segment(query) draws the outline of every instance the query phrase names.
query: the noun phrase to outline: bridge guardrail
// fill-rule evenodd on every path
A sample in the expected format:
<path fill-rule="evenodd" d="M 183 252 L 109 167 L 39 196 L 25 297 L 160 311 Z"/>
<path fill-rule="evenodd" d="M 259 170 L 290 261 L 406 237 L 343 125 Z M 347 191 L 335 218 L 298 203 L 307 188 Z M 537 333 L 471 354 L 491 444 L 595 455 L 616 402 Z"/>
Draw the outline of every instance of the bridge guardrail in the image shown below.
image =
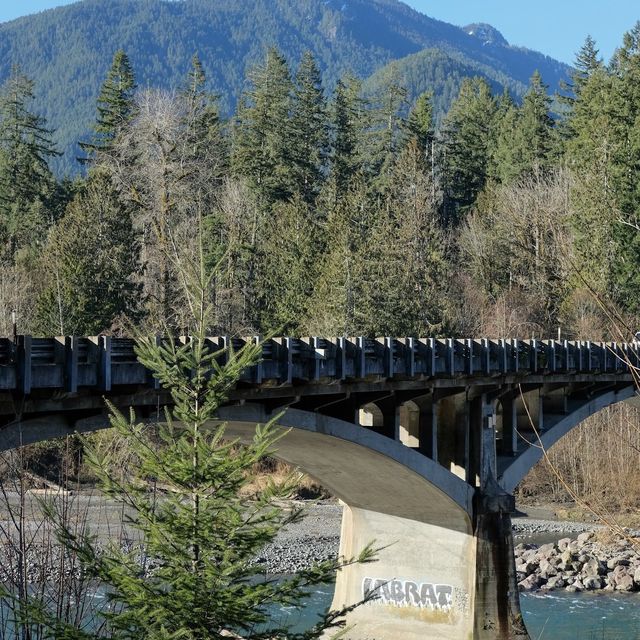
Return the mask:
<path fill-rule="evenodd" d="M 242 374 L 242 382 L 246 384 L 290 385 L 300 382 L 311 383 L 365 379 L 412 379 L 419 378 L 513 375 L 524 378 L 528 375 L 595 373 L 622 374 L 640 363 L 640 344 L 562 340 L 476 339 L 393 337 L 368 338 L 364 337 L 277 337 L 265 340 L 258 336 L 238 337 L 214 336 L 207 339 L 213 351 L 220 351 L 218 362 L 224 363 L 227 348 L 239 349 L 248 342 L 261 345 L 262 361 Z M 105 392 L 116 386 L 146 385 L 158 387 L 157 383 L 137 360 L 133 339 L 107 336 L 39 338 L 23 335 L 14 340 L 0 338 L 0 389 L 16 391 L 27 394 L 38 388 L 60 388 L 72 393 L 83 387 L 96 387 Z M 190 337 L 177 338 L 183 345 Z"/>

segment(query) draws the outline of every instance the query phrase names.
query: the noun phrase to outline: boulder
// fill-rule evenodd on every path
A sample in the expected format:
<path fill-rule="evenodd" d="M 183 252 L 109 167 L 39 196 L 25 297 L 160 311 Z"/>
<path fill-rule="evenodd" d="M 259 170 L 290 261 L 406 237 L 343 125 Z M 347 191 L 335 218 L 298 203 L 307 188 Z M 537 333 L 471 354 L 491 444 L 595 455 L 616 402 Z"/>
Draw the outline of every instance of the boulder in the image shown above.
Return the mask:
<path fill-rule="evenodd" d="M 581 545 L 583 545 L 596 537 L 593 531 L 588 531 L 586 532 L 580 533 L 577 537 L 577 542 Z"/>
<path fill-rule="evenodd" d="M 632 576 L 628 574 L 624 574 L 616 578 L 615 590 L 629 592 L 634 591 L 635 586 L 634 581 Z"/>
<path fill-rule="evenodd" d="M 537 562 L 527 561 L 523 561 L 516 563 L 516 572 L 520 573 L 524 573 L 526 575 L 532 574 L 539 566 Z"/>
<path fill-rule="evenodd" d="M 607 575 L 608 581 L 617 591 L 633 591 L 635 586 L 633 577 L 625 565 L 617 565 L 614 570 Z"/>
<path fill-rule="evenodd" d="M 561 555 L 560 557 L 563 563 L 570 563 L 574 559 L 574 555 L 570 549 L 571 548 L 567 548 Z"/>
<path fill-rule="evenodd" d="M 571 538 L 563 538 L 558 541 L 557 546 L 560 552 L 562 552 L 566 550 L 571 542 Z"/>
<path fill-rule="evenodd" d="M 548 561 L 544 559 L 540 561 L 539 568 L 539 575 L 543 578 L 548 579 L 549 577 L 557 575 L 558 571 L 556 567 Z"/>
<path fill-rule="evenodd" d="M 582 569 L 582 574 L 585 576 L 604 576 L 607 572 L 607 568 L 604 563 L 600 561 L 597 558 L 593 557 L 583 564 Z"/>
<path fill-rule="evenodd" d="M 532 574 L 520 582 L 518 584 L 519 591 L 528 591 L 533 590 L 537 588 L 544 582 L 538 575 Z"/>
<path fill-rule="evenodd" d="M 631 565 L 631 561 L 625 556 L 617 556 L 611 561 L 614 563 L 614 567 L 619 566 L 627 566 L 627 567 Z"/>
<path fill-rule="evenodd" d="M 558 576 L 551 576 L 548 580 L 544 587 L 548 590 L 560 588 L 564 587 L 567 583 L 562 577 Z"/>
<path fill-rule="evenodd" d="M 601 577 L 597 576 L 590 576 L 583 579 L 583 583 L 585 590 L 600 590 L 603 586 L 603 581 Z"/>

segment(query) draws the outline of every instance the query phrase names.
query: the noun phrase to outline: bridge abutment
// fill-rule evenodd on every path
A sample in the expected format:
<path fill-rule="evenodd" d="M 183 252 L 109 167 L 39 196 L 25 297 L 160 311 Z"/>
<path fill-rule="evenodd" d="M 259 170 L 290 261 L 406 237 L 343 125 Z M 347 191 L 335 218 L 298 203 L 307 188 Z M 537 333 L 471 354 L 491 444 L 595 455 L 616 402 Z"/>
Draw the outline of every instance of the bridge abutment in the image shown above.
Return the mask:
<path fill-rule="evenodd" d="M 422 416 L 411 416 L 412 420 L 429 427 L 419 435 L 426 434 L 430 443 L 433 432 L 439 433 L 439 461 L 468 486 L 475 487 L 472 507 L 466 511 L 451 505 L 448 518 L 442 514 L 430 521 L 427 496 L 424 509 L 417 513 L 423 520 L 407 518 L 360 507 L 344 506 L 340 553 L 344 558 L 354 557 L 372 540 L 379 549 L 377 561 L 370 564 L 349 566 L 338 573 L 333 608 L 340 608 L 370 598 L 348 615 L 346 638 L 353 640 L 379 640 L 431 638 L 447 640 L 451 638 L 522 640 L 529 639 L 521 616 L 516 578 L 510 515 L 515 506 L 513 498 L 500 487 L 496 479 L 497 458 L 496 452 L 497 401 L 491 394 L 462 392 L 442 394 L 415 403 Z M 409 412 L 401 412 L 401 421 L 409 421 Z M 409 425 L 407 432 L 416 431 Z"/>

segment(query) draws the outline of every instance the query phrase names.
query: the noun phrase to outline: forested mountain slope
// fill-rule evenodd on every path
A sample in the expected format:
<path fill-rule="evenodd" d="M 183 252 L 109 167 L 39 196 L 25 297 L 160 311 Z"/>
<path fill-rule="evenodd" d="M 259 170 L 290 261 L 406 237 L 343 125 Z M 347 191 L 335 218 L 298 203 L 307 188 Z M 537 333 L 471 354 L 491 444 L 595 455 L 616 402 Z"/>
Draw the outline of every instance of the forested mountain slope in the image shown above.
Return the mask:
<path fill-rule="evenodd" d="M 139 86 L 177 87 L 183 79 L 193 52 L 198 52 L 208 76 L 209 88 L 220 95 L 223 113 L 232 113 L 248 69 L 264 56 L 266 48 L 275 44 L 292 63 L 297 64 L 304 50 L 311 50 L 322 68 L 326 88 L 331 89 L 339 77 L 350 71 L 363 79 L 392 61 L 408 56 L 405 76 L 412 85 L 411 90 L 433 88 L 437 110 L 446 110 L 464 74 L 483 75 L 497 88 L 507 86 L 518 95 L 536 68 L 553 90 L 566 75 L 567 66 L 541 54 L 512 46 L 487 25 L 476 25 L 463 29 L 426 17 L 396 0 L 225 0 L 85 0 L 0 25 L 0 83 L 7 78 L 12 64 L 19 64 L 25 73 L 35 81 L 36 108 L 57 131 L 56 139 L 65 156 L 58 161 L 58 169 L 74 170 L 75 141 L 83 137 L 95 115 L 95 98 L 115 50 L 123 47 L 133 64 Z"/>
<path fill-rule="evenodd" d="M 449 51 L 442 49 L 430 48 L 391 62 L 373 73 L 364 83 L 364 91 L 366 95 L 373 96 L 378 95 L 391 83 L 398 84 L 407 90 L 407 103 L 412 104 L 419 95 L 428 91 L 433 92 L 433 104 L 435 120 L 439 123 L 459 93 L 464 78 L 479 76 L 486 80 L 495 94 L 501 94 L 506 87 L 514 98 L 521 98 L 526 91 L 527 83 L 519 80 L 489 65 L 477 61 L 457 51 Z"/>

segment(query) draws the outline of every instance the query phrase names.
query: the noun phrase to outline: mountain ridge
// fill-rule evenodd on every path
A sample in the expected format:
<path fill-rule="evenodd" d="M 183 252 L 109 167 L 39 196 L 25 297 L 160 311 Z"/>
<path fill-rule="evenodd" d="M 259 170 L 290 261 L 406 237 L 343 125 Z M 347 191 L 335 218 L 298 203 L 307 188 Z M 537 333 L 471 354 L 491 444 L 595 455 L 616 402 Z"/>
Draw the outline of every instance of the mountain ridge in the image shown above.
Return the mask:
<path fill-rule="evenodd" d="M 57 131 L 56 140 L 67 155 L 60 166 L 71 171 L 76 139 L 85 136 L 95 116 L 95 100 L 115 50 L 123 48 L 131 59 L 139 85 L 175 89 L 187 73 L 191 56 L 197 51 L 208 74 L 208 88 L 221 96 L 221 111 L 229 116 L 244 85 L 247 71 L 262 58 L 267 47 L 275 44 L 295 66 L 305 49 L 311 50 L 320 64 L 326 88 L 330 91 L 339 77 L 349 71 L 365 80 L 392 62 L 435 48 L 453 59 L 464 61 L 463 68 L 488 76 L 500 86 L 507 86 L 517 97 L 522 95 L 522 88 L 537 68 L 553 90 L 570 67 L 541 54 L 497 41 L 488 46 L 459 27 L 427 17 L 398 0 L 254 0 L 249 8 L 232 0 L 84 0 L 0 24 L 0 83 L 8 76 L 12 63 L 17 63 L 36 82 L 36 108 Z M 441 110 L 451 100 L 439 101 Z"/>

